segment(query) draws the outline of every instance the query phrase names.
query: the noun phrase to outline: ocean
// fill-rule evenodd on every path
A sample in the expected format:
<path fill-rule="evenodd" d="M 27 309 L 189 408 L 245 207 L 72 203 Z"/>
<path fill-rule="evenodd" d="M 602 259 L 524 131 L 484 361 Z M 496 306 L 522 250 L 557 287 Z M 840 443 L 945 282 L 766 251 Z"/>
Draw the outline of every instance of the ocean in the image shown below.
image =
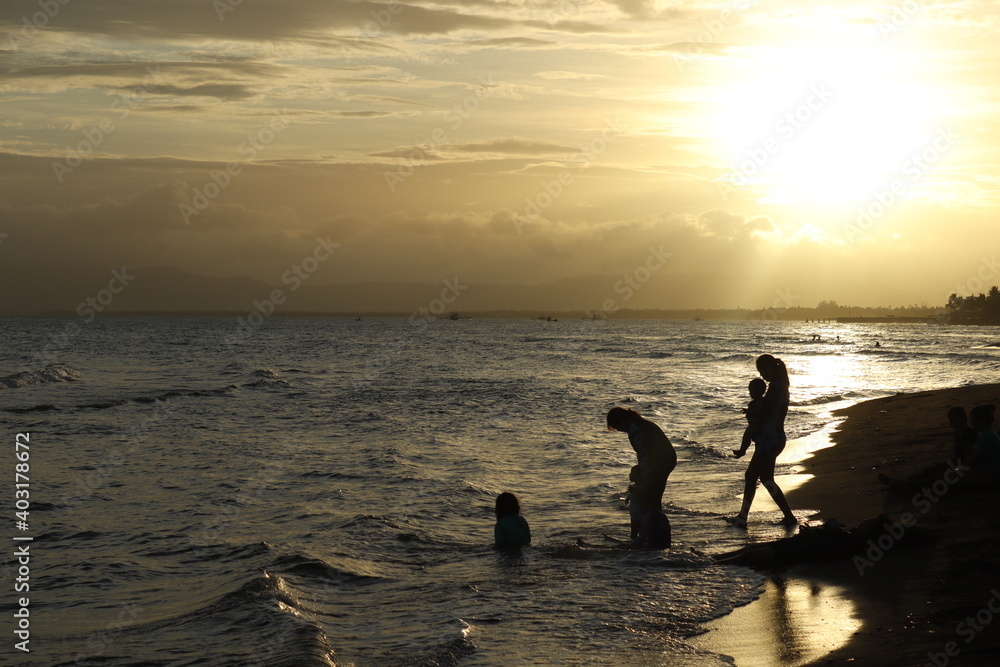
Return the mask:
<path fill-rule="evenodd" d="M 747 568 L 715 566 L 707 555 L 743 546 L 749 537 L 721 520 L 737 511 L 745 462 L 730 457 L 745 424 L 741 412 L 757 354 L 783 357 L 792 375 L 789 439 L 804 438 L 830 424 L 833 409 L 888 394 L 994 381 L 1000 369 L 1000 350 L 991 329 L 927 324 L 858 325 L 793 322 L 451 320 L 272 318 L 254 330 L 239 329 L 235 318 L 36 318 L 0 318 L 0 417 L 8 443 L 2 492 L 10 512 L 1 609 L 5 620 L 4 665 L 190 665 L 722 665 L 730 662 L 687 642 L 710 620 L 756 598 L 764 578 Z M 603 546 L 605 535 L 627 538 L 626 487 L 635 457 L 624 434 L 605 430 L 605 413 L 617 404 L 638 410 L 663 428 L 680 455 L 664 496 L 675 539 L 671 552 L 631 553 L 573 545 L 579 540 Z M 504 489 L 516 493 L 534 542 L 515 556 L 492 549 L 494 498 Z M 15 527 L 15 436 L 30 433 L 28 530 Z M 12 617 L 22 596 L 30 597 L 30 654 L 15 650 Z M 11 555 L 26 544 L 30 552 L 29 593 L 13 593 L 19 566 Z M 777 513 L 752 513 L 751 539 L 766 538 Z M 796 472 L 795 461 L 779 460 L 779 472 Z"/>

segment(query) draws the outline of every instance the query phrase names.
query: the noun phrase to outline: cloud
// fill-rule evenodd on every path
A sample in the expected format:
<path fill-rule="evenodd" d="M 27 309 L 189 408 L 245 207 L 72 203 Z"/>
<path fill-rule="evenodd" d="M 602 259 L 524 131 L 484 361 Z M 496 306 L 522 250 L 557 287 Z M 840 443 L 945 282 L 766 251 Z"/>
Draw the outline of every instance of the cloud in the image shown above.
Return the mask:
<path fill-rule="evenodd" d="M 572 154 L 581 152 L 581 148 L 564 145 L 554 141 L 529 139 L 517 137 L 504 137 L 475 142 L 448 144 L 442 144 L 439 148 L 443 151 L 463 153 L 484 153 L 489 154 L 502 153 L 516 155 L 539 155 Z"/>
<path fill-rule="evenodd" d="M 248 99 L 256 94 L 246 86 L 241 84 L 206 83 L 190 87 L 184 87 L 173 85 L 158 85 L 150 86 L 144 90 L 151 95 L 210 97 L 228 101 Z"/>
<path fill-rule="evenodd" d="M 540 71 L 532 75 L 532 76 L 549 80 L 585 80 L 604 79 L 608 76 L 597 74 L 591 74 L 579 72 L 565 71 Z"/>

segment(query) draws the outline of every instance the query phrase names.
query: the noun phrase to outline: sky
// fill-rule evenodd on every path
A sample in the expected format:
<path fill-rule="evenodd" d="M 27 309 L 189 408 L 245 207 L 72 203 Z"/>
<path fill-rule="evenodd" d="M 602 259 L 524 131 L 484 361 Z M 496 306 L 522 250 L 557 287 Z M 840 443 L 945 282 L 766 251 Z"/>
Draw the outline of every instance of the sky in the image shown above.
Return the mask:
<path fill-rule="evenodd" d="M 418 0 L 402 3 L 332 0 L 4 0 L 0 8 L 0 255 L 5 281 L 80 283 L 118 268 L 173 267 L 206 277 L 246 276 L 277 285 L 286 271 L 326 247 L 309 280 L 315 285 L 396 282 L 534 285 L 606 275 L 609 289 L 621 279 L 672 285 L 647 303 L 669 308 L 684 301 L 676 286 L 692 280 L 715 296 L 702 307 L 810 306 L 827 299 L 854 305 L 944 304 L 951 293 L 968 294 L 1000 282 L 1000 190 L 999 5 L 979 0 L 802 3 L 796 2 L 625 0 Z"/>

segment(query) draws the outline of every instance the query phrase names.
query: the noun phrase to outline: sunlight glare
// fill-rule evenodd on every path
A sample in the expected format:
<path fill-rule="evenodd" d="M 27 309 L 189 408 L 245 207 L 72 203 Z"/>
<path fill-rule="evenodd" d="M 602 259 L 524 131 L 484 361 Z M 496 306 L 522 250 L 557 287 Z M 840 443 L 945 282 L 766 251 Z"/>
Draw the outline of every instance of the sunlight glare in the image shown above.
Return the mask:
<path fill-rule="evenodd" d="M 909 76 L 915 65 L 902 54 L 884 47 L 854 48 L 815 47 L 791 56 L 786 49 L 764 51 L 750 61 L 748 75 L 728 91 L 729 102 L 724 111 L 712 119 L 714 135 L 722 142 L 721 154 L 732 155 L 731 172 L 724 180 L 739 190 L 751 192 L 756 199 L 778 203 L 812 202 L 847 206 L 889 186 L 893 179 L 901 178 L 911 156 L 920 152 L 934 138 L 933 105 L 929 90 Z"/>

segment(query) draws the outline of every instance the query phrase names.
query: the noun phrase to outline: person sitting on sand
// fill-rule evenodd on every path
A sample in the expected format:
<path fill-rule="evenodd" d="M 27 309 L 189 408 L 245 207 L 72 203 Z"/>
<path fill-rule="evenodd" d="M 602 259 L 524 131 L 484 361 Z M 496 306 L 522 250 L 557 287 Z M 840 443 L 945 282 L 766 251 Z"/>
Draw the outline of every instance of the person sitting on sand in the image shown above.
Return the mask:
<path fill-rule="evenodd" d="M 756 360 L 757 371 L 768 384 L 762 401 L 763 423 L 755 445 L 755 449 L 745 475 L 744 497 L 740 512 L 736 516 L 725 519 L 731 524 L 740 527 L 746 527 L 749 513 L 756 491 L 757 481 L 761 482 L 783 514 L 782 524 L 789 526 L 797 525 L 797 520 L 791 510 L 783 493 L 774 480 L 774 469 L 777 457 L 783 450 L 786 443 L 784 424 L 790 401 L 788 372 L 783 361 L 765 353 Z"/>
<path fill-rule="evenodd" d="M 503 492 L 496 499 L 495 513 L 497 520 L 494 531 L 495 539 L 495 546 L 503 548 L 518 547 L 531 544 L 530 529 L 527 522 L 520 514 L 520 507 L 518 499 L 513 493 Z"/>
<path fill-rule="evenodd" d="M 916 492 L 942 478 L 947 471 L 960 470 L 968 471 L 968 465 L 974 458 L 977 433 L 969 424 L 965 409 L 960 406 L 953 406 L 947 413 L 948 423 L 955 432 L 950 460 L 932 465 L 917 473 L 902 479 L 890 477 L 880 473 L 877 478 L 892 491 L 906 494 Z M 960 478 L 957 483 L 963 483 Z"/>
<path fill-rule="evenodd" d="M 662 510 L 662 498 L 668 477 L 677 464 L 677 456 L 670 441 L 658 425 L 644 418 L 636 411 L 615 406 L 607 414 L 607 430 L 623 432 L 628 434 L 629 441 L 637 456 L 638 464 L 636 474 L 643 492 L 629 497 L 631 539 L 638 537 L 643 517 L 651 509 Z"/>
<path fill-rule="evenodd" d="M 765 381 L 760 378 L 755 378 L 748 384 L 748 389 L 751 399 L 743 412 L 746 416 L 748 424 L 744 432 L 740 448 L 733 450 L 734 456 L 738 458 L 742 457 L 748 449 L 751 441 L 756 442 L 760 435 L 764 420 L 764 412 L 763 399 L 767 386 Z"/>
<path fill-rule="evenodd" d="M 971 425 L 977 435 L 971 460 L 963 482 L 976 487 L 994 486 L 1000 483 L 1000 437 L 993 427 L 995 415 L 995 405 L 979 405 L 970 410 Z"/>
<path fill-rule="evenodd" d="M 895 544 L 907 546 L 926 544 L 931 538 L 926 530 L 913 526 L 904 529 L 890 521 L 889 517 L 883 514 L 863 522 L 851 530 L 847 530 L 835 519 L 828 519 L 820 527 L 802 526 L 796 535 L 768 542 L 752 544 L 737 550 L 712 556 L 715 563 L 739 565 L 760 569 L 774 568 L 803 563 L 838 560 L 863 554 L 871 545 L 879 543 L 879 538 L 886 534 L 892 535 Z"/>

